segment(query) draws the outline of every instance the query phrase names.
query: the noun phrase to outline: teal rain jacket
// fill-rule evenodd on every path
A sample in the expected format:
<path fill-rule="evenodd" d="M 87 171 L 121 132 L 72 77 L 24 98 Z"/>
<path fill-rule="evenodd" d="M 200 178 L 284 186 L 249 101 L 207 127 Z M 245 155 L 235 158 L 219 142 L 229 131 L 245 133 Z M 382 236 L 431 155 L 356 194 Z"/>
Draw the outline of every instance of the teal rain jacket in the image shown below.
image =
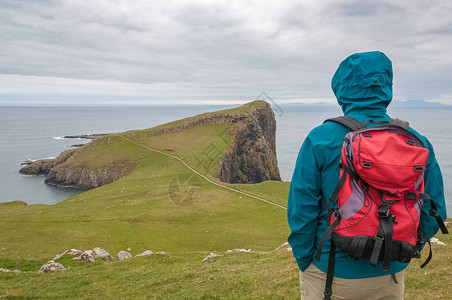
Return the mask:
<path fill-rule="evenodd" d="M 339 162 L 343 138 L 349 130 L 342 125 L 332 122 L 326 122 L 312 130 L 308 135 L 299 152 L 289 191 L 288 202 L 288 220 L 291 231 L 288 241 L 301 271 L 305 270 L 312 261 L 321 270 L 326 273 L 327 269 L 330 239 L 325 245 L 319 262 L 312 260 L 321 239 L 328 226 L 325 216 L 327 212 L 321 199 L 323 194 L 327 199 L 331 196 L 339 178 Z M 382 52 L 365 52 L 351 55 L 341 63 L 332 80 L 332 88 L 345 115 L 353 117 L 363 123 L 367 120 L 386 121 L 390 119 L 385 110 L 392 99 L 392 63 Z M 424 143 L 430 152 L 425 173 L 425 192 L 430 195 L 437 205 L 440 216 L 445 219 L 446 213 L 442 175 L 431 145 L 427 139 L 410 128 Z M 342 278 L 365 278 L 386 275 L 382 270 L 382 262 L 378 263 L 376 267 L 370 266 L 368 260 L 356 261 L 338 249 L 336 256 L 335 276 Z M 424 202 L 421 224 L 430 238 L 439 230 L 435 218 L 428 216 L 430 202 Z M 407 263 L 391 262 L 391 273 L 399 272 L 406 267 Z"/>

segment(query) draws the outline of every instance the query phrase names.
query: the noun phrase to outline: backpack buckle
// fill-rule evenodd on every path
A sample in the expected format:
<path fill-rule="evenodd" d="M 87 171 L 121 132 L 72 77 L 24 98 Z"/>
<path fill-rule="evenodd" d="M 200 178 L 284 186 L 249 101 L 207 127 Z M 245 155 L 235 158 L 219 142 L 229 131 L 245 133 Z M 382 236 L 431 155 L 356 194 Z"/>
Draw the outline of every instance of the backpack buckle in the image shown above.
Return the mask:
<path fill-rule="evenodd" d="M 378 210 L 377 212 L 377 216 L 381 218 L 388 217 L 389 217 L 389 210 Z"/>
<path fill-rule="evenodd" d="M 372 163 L 370 162 L 365 161 L 364 163 L 363 161 L 363 167 L 366 168 L 370 168 L 368 169 L 372 168 Z"/>
<path fill-rule="evenodd" d="M 374 238 L 374 240 L 378 240 L 383 241 L 384 239 L 384 237 L 381 237 L 377 235 L 375 235 Z"/>
<path fill-rule="evenodd" d="M 324 294 L 324 300 L 327 299 L 331 299 L 332 294 L 332 290 L 330 289 L 325 289 Z"/>
<path fill-rule="evenodd" d="M 407 195 L 406 199 L 407 198 L 409 200 L 416 200 L 416 198 L 417 198 L 415 193 L 411 192 L 408 192 Z"/>
<path fill-rule="evenodd" d="M 383 202 L 381 205 L 381 206 L 377 211 L 377 216 L 381 218 L 385 218 L 390 216 L 390 211 L 389 213 L 390 207 L 391 205 L 387 203 Z"/>
<path fill-rule="evenodd" d="M 423 172 L 424 170 L 423 166 L 421 165 L 417 165 L 415 166 L 414 167 L 414 172 Z"/>

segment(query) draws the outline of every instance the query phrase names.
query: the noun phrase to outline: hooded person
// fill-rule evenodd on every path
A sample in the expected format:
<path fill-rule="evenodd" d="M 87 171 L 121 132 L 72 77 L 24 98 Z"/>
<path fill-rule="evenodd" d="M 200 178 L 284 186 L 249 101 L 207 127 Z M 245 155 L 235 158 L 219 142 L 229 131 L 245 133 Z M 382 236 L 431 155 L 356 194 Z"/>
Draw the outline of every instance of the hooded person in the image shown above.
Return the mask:
<path fill-rule="evenodd" d="M 291 233 L 288 240 L 300 270 L 301 298 L 310 300 L 323 299 L 331 236 L 322 249 L 319 261 L 313 259 L 321 239 L 328 227 L 327 210 L 322 200 L 322 194 L 327 199 L 332 195 L 340 176 L 339 163 L 344 136 L 351 130 L 336 122 L 326 122 L 311 131 L 304 141 L 298 155 L 289 190 L 287 215 Z M 386 111 L 392 99 L 392 83 L 393 77 L 392 64 L 388 57 L 380 51 L 353 54 L 342 61 L 332 79 L 332 88 L 345 116 L 350 116 L 364 124 L 368 119 L 379 122 L 391 120 Z M 404 270 L 408 264 L 395 261 L 390 264 L 391 275 L 383 272 L 382 262 L 378 262 L 376 266 L 371 266 L 367 260 L 355 260 L 338 248 L 335 257 L 335 264 L 333 284 L 333 299 L 403 299 L 404 289 Z M 430 152 L 424 174 L 425 192 L 435 201 L 438 212 L 442 219 L 446 219 L 446 213 L 442 175 L 431 144 L 428 140 L 411 128 L 407 129 L 420 138 Z M 421 225 L 430 239 L 440 229 L 434 218 L 425 217 L 431 208 L 429 202 L 424 202 Z M 370 122 L 368 126 L 375 126 Z"/>

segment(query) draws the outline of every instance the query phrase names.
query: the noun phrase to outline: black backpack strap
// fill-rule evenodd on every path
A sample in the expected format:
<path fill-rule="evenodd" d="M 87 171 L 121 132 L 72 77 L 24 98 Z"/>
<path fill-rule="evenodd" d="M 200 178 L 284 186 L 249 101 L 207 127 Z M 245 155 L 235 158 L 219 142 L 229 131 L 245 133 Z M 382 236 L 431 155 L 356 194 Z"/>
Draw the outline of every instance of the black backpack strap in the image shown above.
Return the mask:
<path fill-rule="evenodd" d="M 331 300 L 331 297 L 333 293 L 332 289 L 332 285 L 333 281 L 335 264 L 335 259 L 336 247 L 334 242 L 331 238 L 331 243 L 329 255 L 328 266 L 326 280 L 325 285 L 324 296 L 323 300 Z"/>
<path fill-rule="evenodd" d="M 379 227 L 376 234 L 374 238 L 375 242 L 372 252 L 370 260 L 370 265 L 376 266 L 377 262 L 379 259 L 383 244 L 384 245 L 383 266 L 383 272 L 390 272 L 390 265 L 392 253 L 392 242 L 393 228 L 394 216 L 390 213 L 390 209 L 392 202 L 385 199 L 382 192 L 380 192 L 380 195 L 382 202 L 377 212 L 377 215 L 379 219 Z"/>
<path fill-rule="evenodd" d="M 324 123 L 329 121 L 337 123 L 345 126 L 353 131 L 355 131 L 361 129 L 365 127 L 364 124 L 363 124 L 357 120 L 349 116 L 338 116 L 340 117 L 331 118 L 324 121 Z"/>
<path fill-rule="evenodd" d="M 420 268 L 424 268 L 430 261 L 432 258 L 432 249 L 430 240 L 428 236 L 425 232 L 421 226 L 419 226 L 418 231 L 418 238 L 421 243 L 421 244 L 425 244 L 427 242 L 429 245 L 429 254 L 426 260 L 420 267 Z M 420 259 L 420 256 L 419 257 Z"/>
<path fill-rule="evenodd" d="M 441 219 L 440 215 L 438 215 L 437 211 L 437 207 L 435 203 L 428 194 L 424 193 L 419 193 L 419 198 L 423 200 L 430 200 L 431 208 L 429 211 L 429 216 L 431 216 L 435 218 L 443 234 L 448 234 L 448 231 L 443 220 Z"/>
<path fill-rule="evenodd" d="M 435 218 L 443 234 L 447 234 L 449 233 L 445 225 L 445 224 L 441 218 L 438 214 L 436 205 L 432 199 L 430 199 L 431 204 L 431 208 L 429 212 L 429 215 Z"/>
<path fill-rule="evenodd" d="M 314 258 L 315 259 L 318 261 L 320 261 L 321 252 L 323 248 L 324 245 L 333 232 L 337 227 L 339 224 L 341 220 L 341 217 L 339 213 L 333 213 L 336 219 L 335 220 L 327 229 L 322 238 L 319 244 L 316 254 Z"/>

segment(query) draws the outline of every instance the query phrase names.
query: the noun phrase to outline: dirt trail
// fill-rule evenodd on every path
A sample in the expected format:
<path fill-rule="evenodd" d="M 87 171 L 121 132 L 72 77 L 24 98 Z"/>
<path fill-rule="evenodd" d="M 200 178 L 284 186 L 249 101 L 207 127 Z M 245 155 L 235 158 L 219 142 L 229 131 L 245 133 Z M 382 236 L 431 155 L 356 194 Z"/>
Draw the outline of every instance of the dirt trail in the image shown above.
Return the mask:
<path fill-rule="evenodd" d="M 180 158 L 178 157 L 164 152 L 145 145 L 137 143 L 123 136 L 119 136 L 122 138 L 134 144 L 147 149 L 151 151 L 157 152 L 177 160 L 181 162 L 183 164 L 189 169 L 196 174 L 200 176 L 206 180 L 207 181 L 213 184 L 222 188 L 227 189 L 240 194 L 250 197 L 277 207 L 287 210 L 287 208 L 283 206 L 278 204 L 262 198 L 251 194 L 246 193 L 218 183 L 210 179 L 204 175 L 194 169 L 190 166 L 184 161 Z"/>

